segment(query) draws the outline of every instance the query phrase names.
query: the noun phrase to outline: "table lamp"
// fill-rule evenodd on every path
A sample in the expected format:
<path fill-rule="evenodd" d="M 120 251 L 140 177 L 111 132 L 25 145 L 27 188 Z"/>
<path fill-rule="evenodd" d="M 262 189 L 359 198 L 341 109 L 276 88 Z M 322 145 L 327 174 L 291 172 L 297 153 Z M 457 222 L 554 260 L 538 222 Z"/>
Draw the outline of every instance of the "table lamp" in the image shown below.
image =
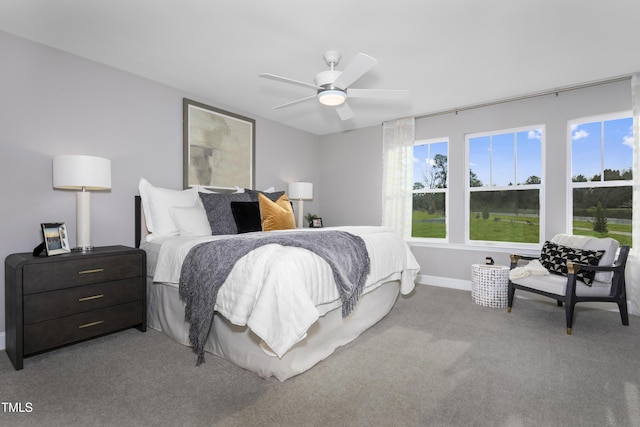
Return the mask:
<path fill-rule="evenodd" d="M 53 187 L 58 189 L 77 190 L 76 195 L 76 247 L 72 250 L 79 251 L 90 251 L 94 249 L 91 243 L 90 220 L 90 191 L 111 189 L 111 160 L 103 158 L 81 155 L 59 155 L 53 157 Z"/>
<path fill-rule="evenodd" d="M 308 182 L 293 182 L 289 183 L 288 192 L 288 196 L 290 200 L 298 200 L 297 211 L 297 224 L 298 228 L 303 228 L 303 200 L 311 200 L 313 197 L 313 184 Z"/>

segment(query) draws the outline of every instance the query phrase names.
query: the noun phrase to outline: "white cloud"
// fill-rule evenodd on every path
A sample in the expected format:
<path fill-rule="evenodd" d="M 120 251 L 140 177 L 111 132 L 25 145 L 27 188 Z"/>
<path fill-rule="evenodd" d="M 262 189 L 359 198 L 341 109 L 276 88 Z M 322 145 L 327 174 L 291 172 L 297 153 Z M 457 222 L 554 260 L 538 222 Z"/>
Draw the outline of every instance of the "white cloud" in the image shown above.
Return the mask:
<path fill-rule="evenodd" d="M 634 144 L 634 140 L 633 135 L 627 135 L 623 137 L 623 145 L 630 147 L 628 148 L 633 148 Z"/>
<path fill-rule="evenodd" d="M 572 134 L 572 140 L 577 140 L 585 138 L 589 136 L 589 133 L 582 129 Z"/>
<path fill-rule="evenodd" d="M 541 138 L 541 132 L 538 130 L 529 130 L 527 138 L 530 139 L 535 139 L 540 140 Z"/>

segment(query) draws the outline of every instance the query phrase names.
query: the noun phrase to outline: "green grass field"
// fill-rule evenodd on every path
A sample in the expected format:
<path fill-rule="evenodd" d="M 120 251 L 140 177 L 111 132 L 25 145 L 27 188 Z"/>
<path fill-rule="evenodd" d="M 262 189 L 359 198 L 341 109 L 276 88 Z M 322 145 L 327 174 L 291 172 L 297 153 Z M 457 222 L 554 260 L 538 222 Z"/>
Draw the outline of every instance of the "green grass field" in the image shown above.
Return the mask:
<path fill-rule="evenodd" d="M 527 243 L 539 243 L 539 218 L 531 217 L 499 215 L 491 214 L 488 219 L 482 219 L 480 215 L 474 213 L 471 218 L 470 229 L 470 240 L 497 241 Z M 443 215 L 437 214 L 429 214 L 423 211 L 413 211 L 412 226 L 412 237 L 446 238 L 446 227 Z M 632 245 L 631 225 L 615 224 L 608 224 L 608 233 L 599 233 L 592 231 L 592 223 L 585 221 L 573 221 L 573 234 L 597 237 L 610 237 L 619 241 L 621 245 Z"/>
<path fill-rule="evenodd" d="M 480 216 L 474 214 L 471 219 L 470 224 L 470 240 L 497 241 L 527 243 L 537 243 L 539 239 L 539 218 L 533 217 L 512 216 L 491 214 L 488 219 L 484 219 Z"/>

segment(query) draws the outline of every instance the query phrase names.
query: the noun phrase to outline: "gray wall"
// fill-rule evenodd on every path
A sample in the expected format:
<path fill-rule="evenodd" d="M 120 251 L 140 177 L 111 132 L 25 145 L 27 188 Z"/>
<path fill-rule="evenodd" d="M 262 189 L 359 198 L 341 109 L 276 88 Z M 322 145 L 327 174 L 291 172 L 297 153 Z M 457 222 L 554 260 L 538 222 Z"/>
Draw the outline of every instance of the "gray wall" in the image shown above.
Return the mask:
<path fill-rule="evenodd" d="M 492 256 L 499 263 L 508 265 L 508 250 L 473 247 L 464 243 L 465 134 L 542 124 L 546 126 L 546 185 L 545 189 L 546 221 L 545 238 L 551 238 L 554 234 L 566 232 L 567 160 L 567 120 L 596 115 L 631 110 L 631 93 L 629 80 L 604 85 L 508 103 L 416 120 L 416 140 L 443 137 L 449 137 L 449 199 L 449 245 L 413 244 L 412 249 L 422 268 L 420 274 L 468 281 L 470 277 L 470 264 L 484 261 L 486 255 Z M 324 214 L 331 224 L 381 224 L 382 130 L 380 126 L 351 132 L 321 137 L 322 151 L 321 179 L 323 183 L 322 197 Z"/>
<path fill-rule="evenodd" d="M 327 226 L 346 225 L 381 225 L 382 201 L 381 193 L 382 181 L 382 161 L 381 126 L 376 126 L 358 130 L 339 133 L 322 137 L 320 162 L 321 166 L 321 175 L 320 180 L 322 184 L 320 196 L 323 201 L 323 224 Z"/>
<path fill-rule="evenodd" d="M 118 70 L 0 32 L 0 163 L 1 200 L 0 219 L 2 234 L 0 241 L 0 260 L 12 253 L 30 251 L 41 242 L 40 223 L 57 221 L 67 223 L 71 246 L 75 245 L 75 196 L 73 191 L 53 190 L 52 185 L 52 156 L 59 154 L 85 154 L 109 158 L 112 162 L 112 190 L 92 193 L 92 243 L 97 246 L 119 244 L 134 245 L 133 196 L 138 193 L 137 184 L 140 177 L 145 177 L 154 185 L 178 189 L 182 188 L 182 98 L 186 97 L 216 107 L 247 116 L 244 112 Z M 262 189 L 272 186 L 285 191 L 289 181 L 300 180 L 315 182 L 317 190 L 313 202 L 305 202 L 305 210 L 319 211 L 319 137 L 257 117 L 256 122 L 256 188 Z M 4 331 L 4 292 L 0 292 L 0 331 Z M 4 261 L 0 273 L 4 278 Z"/>

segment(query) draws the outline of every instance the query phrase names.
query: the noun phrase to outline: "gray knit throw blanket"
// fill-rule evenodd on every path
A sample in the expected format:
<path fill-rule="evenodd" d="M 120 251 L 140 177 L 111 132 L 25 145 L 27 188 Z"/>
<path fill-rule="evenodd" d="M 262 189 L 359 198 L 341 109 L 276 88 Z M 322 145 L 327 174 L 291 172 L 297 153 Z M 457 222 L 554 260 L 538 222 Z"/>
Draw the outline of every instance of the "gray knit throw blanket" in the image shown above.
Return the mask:
<path fill-rule="evenodd" d="M 306 233 L 268 234 L 243 235 L 228 239 L 218 240 L 197 245 L 189 251 L 182 265 L 179 287 L 180 298 L 185 302 L 185 320 L 190 323 L 189 334 L 190 341 L 197 356 L 197 366 L 204 362 L 204 347 L 212 322 L 218 290 L 222 285 L 238 260 L 252 250 L 267 244 L 276 244 L 303 248 L 311 251 L 321 257 L 331 266 L 342 304 L 342 316 L 347 317 L 354 308 L 361 294 L 370 269 L 370 260 L 366 246 L 362 238 L 343 231 L 325 230 Z"/>

